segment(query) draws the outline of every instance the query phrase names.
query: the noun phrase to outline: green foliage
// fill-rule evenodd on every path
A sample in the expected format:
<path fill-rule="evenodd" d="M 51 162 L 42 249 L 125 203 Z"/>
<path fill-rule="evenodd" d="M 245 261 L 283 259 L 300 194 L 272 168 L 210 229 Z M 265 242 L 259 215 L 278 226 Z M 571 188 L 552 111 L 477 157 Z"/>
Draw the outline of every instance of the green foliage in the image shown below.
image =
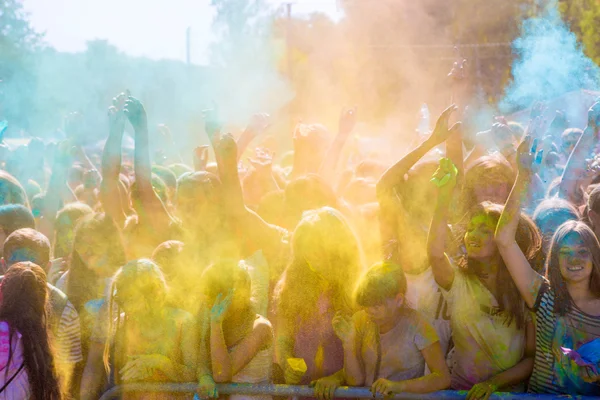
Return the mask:
<path fill-rule="evenodd" d="M 600 3 L 596 0 L 561 0 L 559 6 L 560 10 L 564 20 L 568 23 L 571 29 L 577 36 L 584 49 L 585 54 L 592 59 L 595 63 L 600 65 Z"/>

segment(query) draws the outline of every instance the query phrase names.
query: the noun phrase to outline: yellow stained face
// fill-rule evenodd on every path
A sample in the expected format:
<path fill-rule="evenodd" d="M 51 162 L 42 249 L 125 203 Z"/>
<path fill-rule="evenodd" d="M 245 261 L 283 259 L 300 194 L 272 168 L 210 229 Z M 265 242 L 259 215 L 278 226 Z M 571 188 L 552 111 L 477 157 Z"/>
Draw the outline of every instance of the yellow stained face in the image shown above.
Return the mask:
<path fill-rule="evenodd" d="M 490 217 L 484 214 L 477 214 L 472 217 L 467 227 L 467 231 L 465 234 L 464 241 L 468 256 L 473 259 L 483 261 L 497 254 L 497 247 L 494 241 L 494 234 L 496 226 L 496 222 Z"/>

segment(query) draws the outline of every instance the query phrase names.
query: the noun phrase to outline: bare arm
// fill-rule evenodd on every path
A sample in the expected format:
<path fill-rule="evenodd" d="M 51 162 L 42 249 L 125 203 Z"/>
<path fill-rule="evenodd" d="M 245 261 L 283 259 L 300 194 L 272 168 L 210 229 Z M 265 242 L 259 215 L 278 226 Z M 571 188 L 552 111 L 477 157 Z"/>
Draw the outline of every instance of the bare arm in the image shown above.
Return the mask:
<path fill-rule="evenodd" d="M 543 279 L 539 274 L 532 269 L 530 263 L 516 242 L 515 237 L 519 221 L 521 198 L 527 194 L 530 178 L 519 172 L 514 186 L 504 208 L 497 227 L 495 235 L 495 240 L 503 260 L 523 298 L 529 308 L 533 308 Z"/>
<path fill-rule="evenodd" d="M 582 180 L 586 179 L 586 159 L 590 156 L 590 151 L 596 147 L 598 143 L 597 129 L 589 122 L 588 125 L 579 139 L 570 156 L 565 166 L 559 187 L 559 196 L 570 201 L 574 204 L 579 204 L 576 195 Z"/>
<path fill-rule="evenodd" d="M 325 180 L 331 184 L 333 184 L 336 170 L 341 153 L 344 146 L 356 123 L 356 108 L 348 110 L 343 110 L 339 121 L 338 132 L 325 157 L 319 169 L 319 173 Z"/>
<path fill-rule="evenodd" d="M 43 205 L 42 213 L 43 217 L 38 228 L 41 232 L 49 238 L 54 238 L 54 226 L 56 215 L 60 208 L 62 194 L 66 191 L 70 191 L 67 184 L 67 173 L 71 160 L 67 142 L 63 142 L 57 150 L 51 175 Z"/>
<path fill-rule="evenodd" d="M 403 179 L 405 174 L 426 154 L 435 147 L 445 141 L 454 133 L 460 129 L 460 123 L 456 123 L 451 127 L 448 126 L 448 121 L 453 112 L 456 111 L 456 107 L 453 105 L 444 110 L 438 119 L 436 126 L 433 132 L 424 142 L 394 165 L 385 172 L 377 184 L 377 194 L 392 190 L 395 185 Z"/>
<path fill-rule="evenodd" d="M 129 97 L 125 107 L 125 113 L 129 119 L 135 131 L 134 170 L 137 189 L 139 193 L 140 204 L 140 208 L 138 216 L 140 222 L 147 224 L 156 231 L 163 232 L 167 229 L 171 221 L 171 219 L 164 205 L 153 190 L 152 183 L 152 176 L 149 149 L 147 119 L 143 105 L 135 98 Z"/>
<path fill-rule="evenodd" d="M 484 398 L 488 398 L 493 392 L 506 390 L 512 386 L 526 381 L 530 376 L 533 369 L 535 354 L 535 330 L 533 322 L 529 322 L 526 327 L 526 336 L 525 353 L 522 359 L 514 366 L 498 374 L 484 382 L 474 385 L 467 395 L 466 400 L 474 400 Z"/>
<path fill-rule="evenodd" d="M 122 228 L 125 221 L 125 213 L 123 209 L 120 197 L 119 184 L 119 177 L 122 161 L 122 142 L 125 119 L 125 115 L 115 107 L 109 108 L 109 122 L 110 126 L 109 135 L 104 147 L 102 155 L 102 180 L 100 186 L 100 200 L 104 209 L 105 213 L 112 217 L 116 224 Z"/>
<path fill-rule="evenodd" d="M 237 227 L 241 230 L 243 237 L 250 241 L 250 248 L 248 250 L 252 253 L 260 249 L 265 249 L 270 247 L 280 239 L 281 235 L 281 230 L 265 221 L 245 206 L 237 166 L 237 150 L 236 143 L 230 135 L 223 135 L 219 141 L 215 143 L 215 152 L 218 162 L 219 174 L 223 189 L 223 198 L 225 203 L 225 207 L 236 222 Z"/>
<path fill-rule="evenodd" d="M 252 116 L 249 124 L 244 130 L 239 138 L 237 142 L 237 146 L 238 150 L 237 158 L 239 162 L 239 160 L 246 150 L 248 146 L 255 138 L 261 134 L 268 128 L 269 124 L 269 115 L 265 113 L 260 113 Z"/>
<path fill-rule="evenodd" d="M 98 399 L 102 388 L 105 382 L 105 371 L 103 361 L 104 344 L 91 342 L 86 364 L 81 382 L 80 397 L 83 400 L 93 400 Z"/>
<path fill-rule="evenodd" d="M 257 324 L 249 335 L 238 344 L 233 352 L 229 353 L 225 342 L 222 324 L 211 323 L 211 360 L 214 380 L 218 383 L 230 382 L 233 376 L 245 367 L 256 355 L 260 350 L 266 348 L 273 339 L 272 330 L 269 324 L 265 323 Z"/>
<path fill-rule="evenodd" d="M 344 366 L 343 370 L 346 383 L 350 386 L 362 386 L 365 382 L 365 376 L 364 365 L 360 356 L 361 336 L 357 331 L 357 318 L 360 314 L 356 313 L 352 319 L 346 317 L 341 314 L 337 314 L 333 320 L 333 327 L 336 334 L 342 341 L 344 354 Z"/>
<path fill-rule="evenodd" d="M 443 158 L 440 162 L 440 166 L 434 177 L 441 184 L 443 180 L 447 180 L 445 184 L 441 185 L 439 190 L 437 202 L 430 228 L 427 243 L 427 251 L 428 257 L 435 279 L 439 286 L 446 290 L 450 289 L 454 280 L 454 270 L 445 251 L 447 242 L 448 222 L 449 207 L 451 203 L 453 191 L 456 185 L 457 175 L 457 170 L 453 165 L 451 161 Z"/>
<path fill-rule="evenodd" d="M 450 386 L 450 374 L 446 362 L 439 340 L 421 351 L 421 352 L 431 372 L 431 373 L 422 377 L 405 381 L 397 382 L 397 392 L 420 393 L 428 393 L 445 389 Z"/>

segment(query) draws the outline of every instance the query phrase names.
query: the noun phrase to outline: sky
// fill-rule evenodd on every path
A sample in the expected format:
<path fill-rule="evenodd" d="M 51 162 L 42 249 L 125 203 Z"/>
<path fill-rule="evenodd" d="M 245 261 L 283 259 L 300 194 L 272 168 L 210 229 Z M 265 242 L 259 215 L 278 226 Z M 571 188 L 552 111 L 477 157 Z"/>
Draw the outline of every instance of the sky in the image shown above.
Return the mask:
<path fill-rule="evenodd" d="M 127 54 L 155 59 L 173 59 L 185 61 L 186 57 L 185 37 L 187 28 L 191 27 L 191 61 L 196 64 L 206 64 L 208 55 L 208 47 L 215 38 L 211 31 L 211 26 L 214 10 L 210 5 L 210 0 L 22 0 L 24 8 L 29 14 L 31 24 L 36 31 L 45 32 L 45 42 L 59 51 L 76 52 L 85 50 L 86 41 L 96 39 L 105 39 Z M 316 11 L 323 12 L 334 18 L 339 18 L 340 13 L 336 5 L 336 0 L 291 0 L 293 14 L 300 16 Z M 266 0 L 275 7 L 289 1 L 284 0 Z"/>

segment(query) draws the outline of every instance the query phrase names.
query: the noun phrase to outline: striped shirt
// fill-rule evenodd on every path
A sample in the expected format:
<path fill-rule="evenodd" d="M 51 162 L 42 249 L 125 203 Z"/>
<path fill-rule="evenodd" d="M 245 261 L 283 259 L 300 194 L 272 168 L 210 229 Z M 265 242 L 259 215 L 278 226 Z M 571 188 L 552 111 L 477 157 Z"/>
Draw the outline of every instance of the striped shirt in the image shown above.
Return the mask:
<path fill-rule="evenodd" d="M 83 359 L 81 341 L 81 331 L 80 320 L 77 312 L 71 302 L 68 301 L 62 313 L 56 334 L 54 345 L 56 352 L 56 358 L 58 363 L 76 363 L 84 360 Z"/>
<path fill-rule="evenodd" d="M 540 288 L 534 308 L 536 315 L 536 352 L 533 371 L 529 384 L 529 391 L 535 393 L 563 394 L 600 395 L 600 385 L 585 383 L 581 376 L 581 371 L 562 354 L 560 347 L 570 348 L 575 350 L 584 343 L 600 336 L 600 317 L 591 316 L 574 307 L 564 316 L 556 314 L 554 310 L 555 293 L 545 281 Z"/>

